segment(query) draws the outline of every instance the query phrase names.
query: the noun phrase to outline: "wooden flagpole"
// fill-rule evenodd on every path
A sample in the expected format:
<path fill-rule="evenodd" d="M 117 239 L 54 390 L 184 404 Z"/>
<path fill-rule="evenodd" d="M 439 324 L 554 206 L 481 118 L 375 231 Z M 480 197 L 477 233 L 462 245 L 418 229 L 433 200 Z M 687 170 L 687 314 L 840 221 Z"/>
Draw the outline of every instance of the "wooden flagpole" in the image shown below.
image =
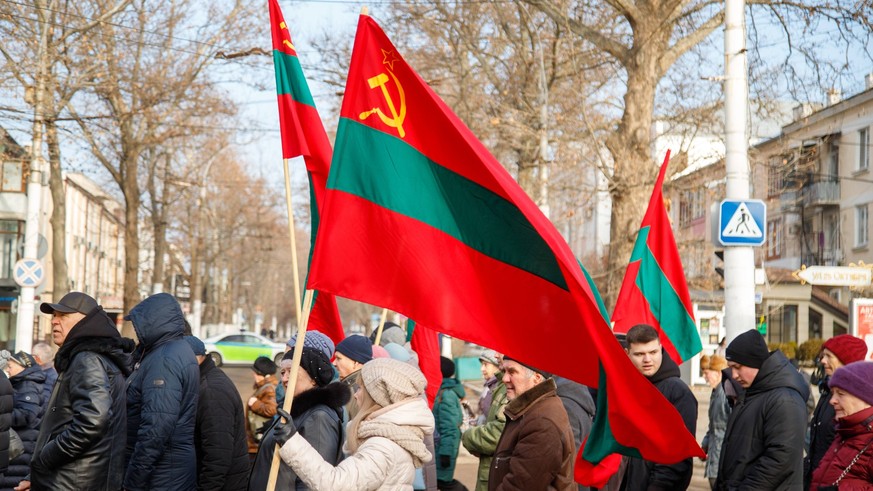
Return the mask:
<path fill-rule="evenodd" d="M 292 260 L 294 303 L 295 307 L 295 311 L 299 332 L 299 327 L 303 322 L 301 311 L 300 298 L 300 285 L 296 243 L 295 224 L 293 216 L 293 208 L 291 196 L 291 179 L 289 165 L 289 159 L 283 159 L 285 182 L 285 191 L 291 251 Z"/>
<path fill-rule="evenodd" d="M 292 365 L 286 390 L 283 406 L 283 410 L 290 413 L 296 388 L 297 376 L 301 360 L 303 349 L 305 336 L 311 311 L 313 299 L 313 290 L 307 289 L 304 296 L 303 320 L 298 326 L 294 352 L 292 359 Z M 266 489 L 268 491 L 274 491 L 278 476 L 280 458 L 279 453 L 280 446 L 276 445 L 271 464 L 269 477 Z"/>
<path fill-rule="evenodd" d="M 377 328 L 376 335 L 374 341 L 374 346 L 379 346 L 380 344 L 382 334 L 387 317 L 388 309 L 383 307 L 379 324 Z"/>

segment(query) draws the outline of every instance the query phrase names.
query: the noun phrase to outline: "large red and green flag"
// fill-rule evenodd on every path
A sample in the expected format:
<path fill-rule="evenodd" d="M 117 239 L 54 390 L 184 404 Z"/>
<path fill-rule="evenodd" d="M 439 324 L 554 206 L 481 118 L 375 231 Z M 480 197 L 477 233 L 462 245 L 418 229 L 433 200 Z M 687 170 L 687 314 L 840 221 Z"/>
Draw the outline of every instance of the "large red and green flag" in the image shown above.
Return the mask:
<path fill-rule="evenodd" d="M 664 201 L 662 187 L 670 155 L 668 151 L 660 171 L 637 237 L 612 316 L 614 332 L 625 333 L 636 324 L 650 324 L 659 332 L 662 345 L 670 357 L 679 364 L 691 358 L 703 349 L 693 314 L 693 310 L 683 268 L 675 242 Z"/>
<path fill-rule="evenodd" d="M 674 463 L 689 457 L 704 455 L 673 406 L 632 366 L 601 313 L 592 290 L 565 240 L 499 162 L 406 62 L 374 20 L 362 14 L 357 29 L 319 232 L 308 287 L 395 310 L 434 330 L 503 352 L 528 364 L 597 388 L 606 402 L 601 417 L 611 439 L 603 444 L 607 455 L 620 450 L 660 463 Z"/>
<path fill-rule="evenodd" d="M 273 50 L 273 56 L 278 97 L 283 159 L 303 160 L 309 179 L 311 222 L 311 247 L 309 259 L 310 264 L 319 225 L 319 211 L 322 207 L 332 154 L 330 143 L 305 78 L 287 26 L 277 0 L 269 0 Z M 321 331 L 329 336 L 335 343 L 339 343 L 345 336 L 335 297 L 330 294 L 313 291 L 314 298 L 307 329 Z"/>

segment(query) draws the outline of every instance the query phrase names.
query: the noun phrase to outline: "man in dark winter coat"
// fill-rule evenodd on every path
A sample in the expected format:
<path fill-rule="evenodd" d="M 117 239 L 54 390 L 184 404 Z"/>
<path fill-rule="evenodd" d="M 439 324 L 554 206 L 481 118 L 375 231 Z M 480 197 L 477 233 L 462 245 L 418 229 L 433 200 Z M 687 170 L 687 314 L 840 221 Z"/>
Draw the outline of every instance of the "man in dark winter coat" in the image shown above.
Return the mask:
<path fill-rule="evenodd" d="M 575 488 L 572 466 L 575 449 L 566 411 L 556 393 L 556 384 L 550 375 L 505 356 L 503 364 L 503 381 L 506 387 L 509 402 L 505 407 L 506 423 L 493 457 L 489 477 L 489 491 L 499 491 L 507 489 L 571 491 Z"/>
<path fill-rule="evenodd" d="M 195 433 L 195 446 L 197 458 L 197 491 L 226 491 L 245 490 L 250 469 L 245 429 L 246 423 L 240 394 L 231 380 L 221 369 L 217 368 L 211 358 L 206 356 L 204 342 L 193 336 L 185 336 L 185 340 L 191 347 L 199 364 L 200 376 L 200 384 Z"/>
<path fill-rule="evenodd" d="M 865 360 L 867 352 L 867 346 L 863 339 L 847 334 L 843 334 L 831 338 L 823 344 L 820 358 L 826 375 L 819 383 L 820 397 L 809 424 L 810 442 L 808 454 L 804 461 L 804 489 L 809 489 L 813 472 L 818 466 L 836 436 L 836 424 L 834 407 L 830 404 L 831 394 L 829 386 L 830 378 L 836 369 L 853 362 Z"/>
<path fill-rule="evenodd" d="M 0 475 L 7 471 L 9 463 L 9 430 L 11 426 L 11 421 L 13 406 L 13 389 L 5 373 L 0 370 Z"/>
<path fill-rule="evenodd" d="M 589 436 L 592 426 L 596 406 L 588 386 L 560 377 L 555 377 L 558 395 L 567 413 L 570 425 L 574 438 L 574 445 L 577 450 L 583 441 Z M 587 491 L 589 487 L 577 484 L 578 491 Z"/>
<path fill-rule="evenodd" d="M 678 411 L 690 433 L 695 435 L 698 405 L 696 399 L 686 384 L 681 380 L 678 366 L 669 356 L 665 356 L 657 330 L 649 325 L 641 324 L 631 328 L 626 335 L 627 346 L 626 351 L 634 365 Z M 682 490 L 689 486 L 693 470 L 693 463 L 691 458 L 670 465 L 658 464 L 638 458 L 629 458 L 621 488 L 631 491 L 644 490 Z"/>
<path fill-rule="evenodd" d="M 58 374 L 54 366 L 52 349 L 46 342 L 37 342 L 32 349 L 32 354 L 45 374 L 45 382 L 43 385 L 43 403 L 47 403 L 50 397 L 54 385 L 57 379 Z"/>
<path fill-rule="evenodd" d="M 128 426 L 124 488 L 130 491 L 159 490 L 190 490 L 196 487 L 196 456 L 194 438 L 199 387 L 199 369 L 194 354 L 183 338 L 185 326 L 183 314 L 177 301 L 170 294 L 160 293 L 146 299 L 132 309 L 125 319 L 132 322 L 139 341 L 133 358 L 140 360 L 130 378 L 127 390 L 127 404 Z"/>
<path fill-rule="evenodd" d="M 39 433 L 39 426 L 44 413 L 43 388 L 45 380 L 45 374 L 34 358 L 28 353 L 21 351 L 11 356 L 8 362 L 9 380 L 13 387 L 14 397 L 14 403 L 12 415 L 12 429 L 16 431 L 22 442 L 25 452 L 10 460 L 8 470 L 0 479 L 0 489 L 7 490 L 14 488 L 30 473 L 30 463 L 35 443 Z"/>
<path fill-rule="evenodd" d="M 769 352 L 763 337 L 755 330 L 749 330 L 732 341 L 726 351 L 726 357 L 733 372 L 733 377 L 746 389 L 731 413 L 723 442 L 716 485 L 716 489 L 792 490 L 801 489 L 803 482 L 803 453 L 807 416 L 806 401 L 809 395 L 809 387 L 781 351 Z"/>
<path fill-rule="evenodd" d="M 92 297 L 80 292 L 70 292 L 56 304 L 44 303 L 40 305 L 40 311 L 51 316 L 53 342 L 60 347 L 55 357 L 55 366 L 58 376 L 43 417 L 31 462 L 30 480 L 22 482 L 17 489 L 52 490 L 62 489 L 117 490 L 122 487 L 126 423 L 125 400 L 125 377 L 130 373 L 132 340 L 121 337 L 115 324 Z"/>

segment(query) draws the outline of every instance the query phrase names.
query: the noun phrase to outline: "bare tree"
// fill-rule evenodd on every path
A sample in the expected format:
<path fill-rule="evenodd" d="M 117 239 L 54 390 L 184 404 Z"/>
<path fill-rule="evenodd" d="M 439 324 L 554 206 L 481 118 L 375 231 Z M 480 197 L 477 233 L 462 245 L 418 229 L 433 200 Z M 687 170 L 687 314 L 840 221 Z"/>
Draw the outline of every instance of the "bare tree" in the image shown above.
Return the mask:
<path fill-rule="evenodd" d="M 609 180 L 612 203 L 608 268 L 608 305 L 612 305 L 623 277 L 620 273 L 626 265 L 656 170 L 652 157 L 651 134 L 659 85 L 677 61 L 705 41 L 723 24 L 724 3 L 707 0 L 675 0 L 664 2 L 649 0 L 610 0 L 600 3 L 568 1 L 524 0 L 610 56 L 621 77 L 625 89 L 619 122 L 605 141 L 612 163 L 603 170 Z M 836 79 L 850 67 L 842 60 L 822 57 L 811 34 L 827 23 L 838 32 L 832 38 L 844 46 L 860 41 L 859 47 L 864 46 L 870 35 L 870 11 L 865 2 L 841 1 L 780 2 L 768 0 L 751 0 L 749 19 L 785 28 L 787 53 L 774 62 L 782 68 L 782 86 L 798 91 L 806 86 L 801 81 L 807 80 L 820 87 Z M 800 60 L 813 74 L 811 79 L 796 69 Z M 602 19 L 613 20 L 603 24 Z"/>
<path fill-rule="evenodd" d="M 87 97 L 81 96 L 74 100 L 69 109 L 92 153 L 118 184 L 125 203 L 125 268 L 124 305 L 127 310 L 139 301 L 140 217 L 143 190 L 139 176 L 144 165 L 155 165 L 156 161 L 142 162 L 146 157 L 160 155 L 154 149 L 189 135 L 213 114 L 231 111 L 229 103 L 217 104 L 217 80 L 207 69 L 219 69 L 216 54 L 246 43 L 252 31 L 252 7 L 241 0 L 210 3 L 204 13 L 204 5 L 180 1 L 158 3 L 136 0 L 112 23 L 103 23 L 100 30 L 82 48 L 102 73 Z M 204 14 L 211 22 L 203 25 Z"/>
<path fill-rule="evenodd" d="M 51 220 L 52 233 L 53 295 L 57 298 L 67 292 L 70 286 L 67 272 L 65 220 L 65 197 L 61 166 L 60 138 L 58 132 L 58 120 L 72 97 L 79 91 L 87 87 L 95 74 L 95 66 L 72 58 L 69 48 L 88 36 L 101 23 L 109 21 L 128 4 L 130 0 L 107 2 L 99 13 L 91 12 L 86 5 L 55 0 L 35 0 L 31 3 L 4 2 L 0 7 L 0 52 L 4 58 L 3 70 L 25 88 L 24 100 L 33 107 L 32 158 L 42 159 L 44 134 L 49 158 L 49 184 L 53 205 Z"/>

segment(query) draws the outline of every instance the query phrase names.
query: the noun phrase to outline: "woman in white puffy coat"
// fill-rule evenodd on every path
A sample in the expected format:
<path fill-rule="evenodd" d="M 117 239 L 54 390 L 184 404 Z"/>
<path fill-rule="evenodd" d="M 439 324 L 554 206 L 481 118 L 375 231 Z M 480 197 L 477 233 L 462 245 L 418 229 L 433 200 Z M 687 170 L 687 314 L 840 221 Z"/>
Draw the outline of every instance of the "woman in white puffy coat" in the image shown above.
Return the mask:
<path fill-rule="evenodd" d="M 415 469 L 433 458 L 424 445 L 424 436 L 433 432 L 434 424 L 433 415 L 421 395 L 427 381 L 418 369 L 401 361 L 385 358 L 378 358 L 366 363 L 361 371 L 361 387 L 355 394 L 360 410 L 356 417 L 349 423 L 345 451 L 348 457 L 336 466 L 329 464 L 296 431 L 292 422 L 278 423 L 274 430 L 275 439 L 281 445 L 280 456 L 313 491 L 412 490 Z"/>

